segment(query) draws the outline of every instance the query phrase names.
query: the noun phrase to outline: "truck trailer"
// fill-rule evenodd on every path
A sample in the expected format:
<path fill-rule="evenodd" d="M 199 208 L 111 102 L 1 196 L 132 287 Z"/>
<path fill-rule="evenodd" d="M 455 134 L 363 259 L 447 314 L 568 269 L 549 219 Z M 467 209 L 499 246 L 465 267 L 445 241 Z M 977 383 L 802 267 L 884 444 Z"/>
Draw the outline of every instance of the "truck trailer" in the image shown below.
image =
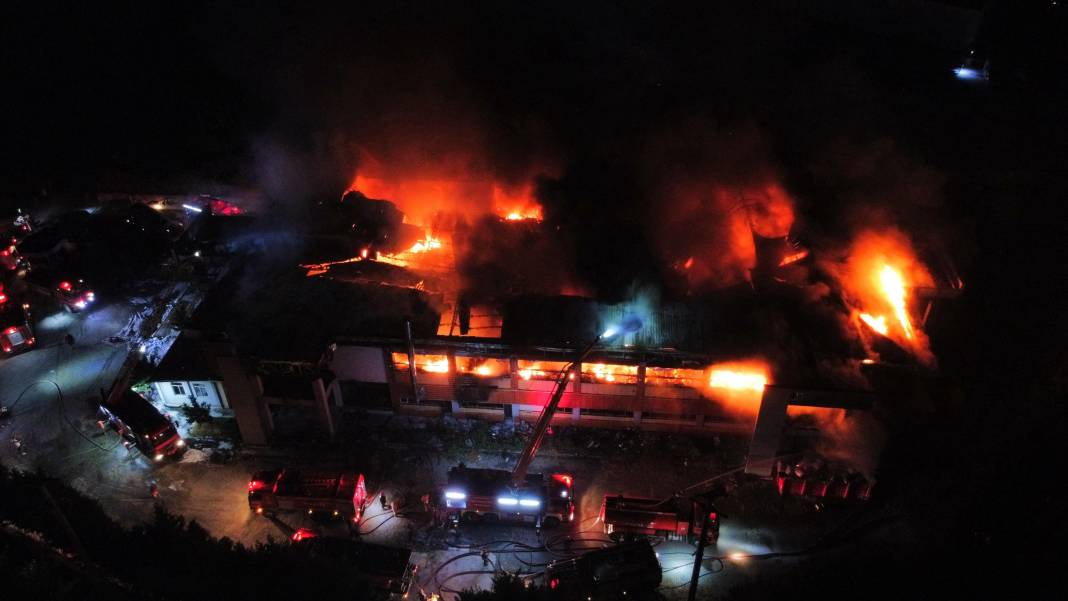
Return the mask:
<path fill-rule="evenodd" d="M 693 544 L 698 541 L 704 512 L 697 503 L 674 497 L 660 500 L 619 495 L 605 495 L 600 514 L 603 532 L 615 541 L 659 537 L 669 540 L 678 540 Z M 705 536 L 706 545 L 716 545 L 719 533 L 719 516 L 717 511 L 713 510 L 708 513 L 708 525 Z"/>
<path fill-rule="evenodd" d="M 331 516 L 349 521 L 351 525 L 359 525 L 367 495 L 364 477 L 360 472 L 335 472 L 309 471 L 284 468 L 259 472 L 254 474 L 248 485 L 248 501 L 250 509 L 257 514 L 270 516 L 277 512 L 296 511 L 312 515 L 317 514 Z"/>

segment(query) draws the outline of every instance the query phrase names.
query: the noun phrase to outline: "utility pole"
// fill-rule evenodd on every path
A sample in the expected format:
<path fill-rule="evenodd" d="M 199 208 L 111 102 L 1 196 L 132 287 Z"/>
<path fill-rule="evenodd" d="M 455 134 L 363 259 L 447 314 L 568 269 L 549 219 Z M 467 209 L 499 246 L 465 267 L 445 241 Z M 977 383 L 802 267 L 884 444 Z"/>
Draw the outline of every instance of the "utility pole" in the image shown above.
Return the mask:
<path fill-rule="evenodd" d="M 688 597 L 688 601 L 695 601 L 702 563 L 704 550 L 706 545 L 706 536 L 710 521 L 709 517 L 712 493 L 708 493 L 702 497 L 694 497 L 695 507 L 701 510 L 703 518 L 697 546 Z"/>

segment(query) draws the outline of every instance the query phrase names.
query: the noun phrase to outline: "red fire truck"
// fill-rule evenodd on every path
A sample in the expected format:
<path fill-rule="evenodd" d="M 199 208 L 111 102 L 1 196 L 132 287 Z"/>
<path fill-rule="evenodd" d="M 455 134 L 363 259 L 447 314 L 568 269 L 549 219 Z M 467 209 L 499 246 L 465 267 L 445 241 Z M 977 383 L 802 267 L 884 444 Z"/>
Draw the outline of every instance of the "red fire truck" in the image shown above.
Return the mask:
<path fill-rule="evenodd" d="M 36 341 L 33 333 L 25 306 L 7 296 L 1 283 L 0 286 L 0 350 L 3 355 L 10 355 L 20 351 L 32 348 Z"/>
<path fill-rule="evenodd" d="M 600 518 L 604 531 L 613 541 L 630 540 L 652 537 L 662 537 L 668 540 L 679 540 L 694 544 L 700 535 L 702 525 L 703 511 L 696 502 L 683 500 L 677 497 L 662 500 L 616 495 L 606 495 L 602 504 Z M 706 544 L 715 545 L 719 535 L 719 516 L 717 511 L 713 510 L 708 513 L 709 522 L 706 534 Z"/>
<path fill-rule="evenodd" d="M 250 509 L 257 514 L 272 515 L 276 512 L 287 511 L 298 511 L 312 515 L 317 514 L 346 519 L 353 525 L 359 525 L 367 495 L 364 476 L 357 472 L 318 472 L 284 468 L 258 472 L 253 476 L 248 485 L 248 500 Z"/>
<path fill-rule="evenodd" d="M 186 446 L 172 422 L 145 398 L 131 390 L 120 388 L 116 393 L 108 396 L 98 407 L 102 425 L 109 426 L 117 432 L 131 445 L 156 462 L 161 462 L 165 459 L 183 453 Z"/>
<path fill-rule="evenodd" d="M 565 521 L 574 520 L 573 480 L 570 475 L 556 473 L 547 478 L 541 474 L 524 474 L 524 480 L 518 485 L 514 484 L 512 472 L 505 470 L 469 468 L 462 464 L 449 470 L 448 483 L 444 492 L 445 507 L 449 517 L 454 520 L 497 522 L 504 521 L 528 523 L 536 526 L 554 527 Z"/>
<path fill-rule="evenodd" d="M 463 518 L 489 521 L 515 521 L 533 524 L 538 527 L 553 527 L 564 521 L 573 521 L 575 510 L 573 476 L 566 474 L 553 474 L 547 478 L 541 474 L 529 474 L 528 470 L 549 429 L 551 421 L 561 401 L 573 369 L 587 357 L 598 343 L 617 334 L 636 331 L 642 324 L 634 317 L 628 317 L 620 326 L 611 326 L 578 354 L 575 359 L 557 372 L 554 388 L 535 425 L 531 436 L 513 470 L 468 468 L 461 464 L 449 470 L 447 484 L 443 493 L 447 515 L 456 522 Z"/>

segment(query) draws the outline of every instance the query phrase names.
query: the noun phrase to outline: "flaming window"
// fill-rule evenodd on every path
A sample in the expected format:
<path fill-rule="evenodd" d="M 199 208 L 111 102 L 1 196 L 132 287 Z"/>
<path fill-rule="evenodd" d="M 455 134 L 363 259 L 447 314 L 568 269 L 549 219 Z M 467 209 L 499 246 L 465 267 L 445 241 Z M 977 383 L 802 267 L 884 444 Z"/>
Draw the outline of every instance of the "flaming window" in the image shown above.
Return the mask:
<path fill-rule="evenodd" d="M 482 377 L 498 377 L 507 375 L 509 372 L 509 363 L 507 359 L 472 357 L 456 356 L 456 369 L 458 373 L 471 374 Z"/>
<path fill-rule="evenodd" d="M 418 373 L 448 373 L 449 369 L 448 360 L 447 355 L 425 354 L 415 353 L 415 365 Z M 394 352 L 392 356 L 395 369 L 405 371 L 409 369 L 408 357 L 406 353 L 398 353 Z"/>
<path fill-rule="evenodd" d="M 567 362 L 545 361 L 533 361 L 520 359 L 518 362 L 518 374 L 521 380 L 527 381 L 532 380 L 555 381 L 557 374 L 566 367 Z"/>
<path fill-rule="evenodd" d="M 705 380 L 703 370 L 696 369 L 655 367 L 646 367 L 646 383 L 651 385 L 670 386 L 682 386 L 694 388 L 698 388 L 702 386 Z"/>
<path fill-rule="evenodd" d="M 588 383 L 602 383 L 633 384 L 637 383 L 637 366 L 631 365 L 605 364 L 603 363 L 584 363 L 582 366 L 582 381 Z"/>

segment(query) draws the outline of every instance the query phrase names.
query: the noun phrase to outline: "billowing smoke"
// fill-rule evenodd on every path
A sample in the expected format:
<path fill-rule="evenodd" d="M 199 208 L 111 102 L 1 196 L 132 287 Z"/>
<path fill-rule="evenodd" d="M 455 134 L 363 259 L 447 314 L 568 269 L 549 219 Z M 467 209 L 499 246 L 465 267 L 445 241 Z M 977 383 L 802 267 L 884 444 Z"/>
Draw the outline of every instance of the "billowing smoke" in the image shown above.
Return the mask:
<path fill-rule="evenodd" d="M 794 219 L 794 203 L 784 188 L 762 135 L 756 127 L 716 126 L 710 123 L 690 121 L 654 136 L 645 153 L 643 168 L 655 202 L 649 204 L 647 217 L 655 250 L 664 264 L 684 277 L 689 291 L 706 291 L 750 280 L 750 270 L 755 266 L 754 233 L 768 238 L 789 235 Z"/>

